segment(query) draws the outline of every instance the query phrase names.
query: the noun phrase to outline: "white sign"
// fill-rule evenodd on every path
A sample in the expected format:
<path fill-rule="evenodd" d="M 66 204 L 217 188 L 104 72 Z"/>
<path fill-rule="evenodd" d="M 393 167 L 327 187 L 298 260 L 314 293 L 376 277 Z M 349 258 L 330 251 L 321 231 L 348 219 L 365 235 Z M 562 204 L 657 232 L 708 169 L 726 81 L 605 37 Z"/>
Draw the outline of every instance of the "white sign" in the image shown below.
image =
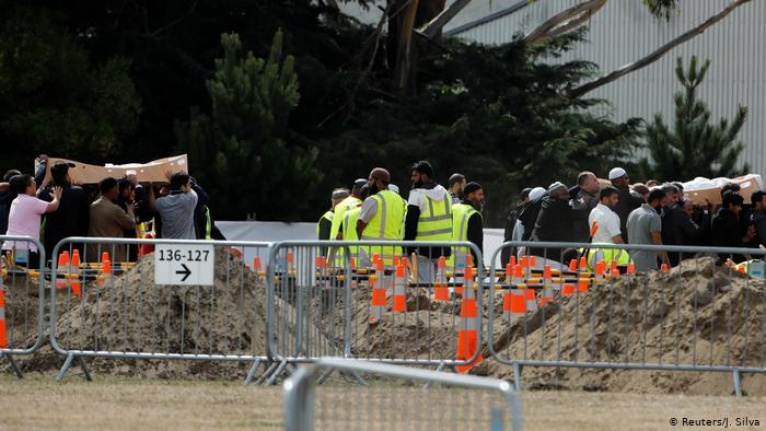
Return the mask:
<path fill-rule="evenodd" d="M 154 254 L 155 258 L 155 284 L 174 285 L 197 285 L 212 286 L 214 282 L 214 266 L 215 258 L 213 245 L 163 244 L 157 244 Z"/>

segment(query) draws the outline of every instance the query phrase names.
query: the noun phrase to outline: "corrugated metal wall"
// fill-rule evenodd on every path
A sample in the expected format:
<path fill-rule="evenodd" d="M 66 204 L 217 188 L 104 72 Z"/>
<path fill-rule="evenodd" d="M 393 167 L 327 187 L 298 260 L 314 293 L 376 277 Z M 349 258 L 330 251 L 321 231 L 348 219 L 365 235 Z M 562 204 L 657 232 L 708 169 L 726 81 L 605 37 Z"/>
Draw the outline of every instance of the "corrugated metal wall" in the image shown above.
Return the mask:
<path fill-rule="evenodd" d="M 699 90 L 699 95 L 708 105 L 715 120 L 721 117 L 733 118 L 738 103 L 749 108 L 749 117 L 740 134 L 745 147 L 741 161 L 750 163 L 752 173 L 766 174 L 766 152 L 763 141 L 766 127 L 766 0 L 754 0 L 741 7 L 703 34 L 673 50 L 656 63 L 592 92 L 589 96 L 603 98 L 612 102 L 614 118 L 619 121 L 632 117 L 652 118 L 655 113 L 662 113 L 666 120 L 672 119 L 673 113 L 672 95 L 681 89 L 674 72 L 676 58 L 681 56 L 687 64 L 692 55 L 696 55 L 702 60 L 709 58 L 712 62 L 708 75 Z M 639 0 L 610 0 L 604 8 L 593 17 L 589 25 L 589 43 L 582 44 L 568 57 L 588 60 L 597 63 L 604 73 L 644 56 L 683 32 L 700 23 L 728 4 L 729 0 L 687 0 L 680 2 L 682 11 L 669 22 L 652 17 Z M 578 0 L 538 0 L 535 4 L 516 13 L 459 33 L 459 37 L 484 43 L 493 44 L 509 41 L 519 31 L 529 32 L 552 15 L 576 4 Z M 461 25 L 482 16 L 461 16 Z M 490 0 L 473 0 L 487 4 Z"/>

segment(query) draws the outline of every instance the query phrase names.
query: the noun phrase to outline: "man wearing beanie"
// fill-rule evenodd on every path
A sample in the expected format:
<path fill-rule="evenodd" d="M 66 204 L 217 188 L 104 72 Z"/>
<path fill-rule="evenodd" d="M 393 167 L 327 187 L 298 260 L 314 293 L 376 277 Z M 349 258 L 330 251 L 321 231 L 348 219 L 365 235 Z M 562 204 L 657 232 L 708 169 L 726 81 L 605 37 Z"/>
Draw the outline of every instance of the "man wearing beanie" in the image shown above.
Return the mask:
<path fill-rule="evenodd" d="M 480 211 L 481 211 L 484 204 L 484 194 L 482 186 L 474 181 L 466 184 L 463 190 L 464 202 L 452 206 L 452 241 L 461 242 L 467 241 L 473 243 L 483 254 L 483 219 Z M 466 260 L 469 249 L 461 247 L 455 247 L 451 259 L 450 266 L 457 267 L 467 267 Z M 477 254 L 471 249 L 471 253 L 473 257 L 473 266 L 483 265 L 483 262 L 479 262 Z"/>
<path fill-rule="evenodd" d="M 587 224 L 588 213 L 573 208 L 569 201 L 569 191 L 566 185 L 557 181 L 548 187 L 548 196 L 543 199 L 540 211 L 533 230 L 531 240 L 543 242 L 576 242 L 575 224 Z M 540 256 L 544 256 L 548 259 L 557 262 L 561 260 L 561 250 L 557 248 L 535 249 L 531 253 Z"/>
<path fill-rule="evenodd" d="M 330 240 L 343 240 L 343 235 L 341 229 L 341 225 L 346 213 L 349 209 L 355 208 L 361 206 L 361 188 L 368 183 L 365 179 L 359 178 L 352 183 L 351 194 L 335 206 L 330 235 Z"/>
<path fill-rule="evenodd" d="M 615 167 L 609 171 L 609 179 L 614 187 L 618 190 L 618 202 L 614 209 L 620 219 L 620 227 L 622 238 L 625 243 L 629 242 L 628 238 L 627 221 L 629 215 L 634 209 L 638 208 L 642 205 L 643 200 L 638 194 L 631 191 L 629 187 L 629 180 L 627 172 L 622 167 Z"/>

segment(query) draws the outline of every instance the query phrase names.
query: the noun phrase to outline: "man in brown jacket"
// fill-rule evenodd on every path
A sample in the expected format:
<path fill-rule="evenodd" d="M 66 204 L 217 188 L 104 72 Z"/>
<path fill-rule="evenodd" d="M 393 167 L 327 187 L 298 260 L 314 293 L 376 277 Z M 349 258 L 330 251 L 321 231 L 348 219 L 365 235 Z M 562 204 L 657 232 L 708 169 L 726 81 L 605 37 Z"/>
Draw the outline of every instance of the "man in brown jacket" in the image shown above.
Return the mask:
<path fill-rule="evenodd" d="M 101 197 L 90 205 L 90 221 L 88 237 L 124 238 L 124 230 L 135 228 L 135 217 L 132 205 L 128 205 L 126 213 L 117 203 L 118 199 L 118 180 L 108 177 L 100 182 Z M 127 245 L 102 244 L 104 245 L 90 244 L 88 250 L 88 261 L 97 261 L 100 257 L 101 252 L 108 251 L 113 262 L 124 262 L 127 257 Z"/>

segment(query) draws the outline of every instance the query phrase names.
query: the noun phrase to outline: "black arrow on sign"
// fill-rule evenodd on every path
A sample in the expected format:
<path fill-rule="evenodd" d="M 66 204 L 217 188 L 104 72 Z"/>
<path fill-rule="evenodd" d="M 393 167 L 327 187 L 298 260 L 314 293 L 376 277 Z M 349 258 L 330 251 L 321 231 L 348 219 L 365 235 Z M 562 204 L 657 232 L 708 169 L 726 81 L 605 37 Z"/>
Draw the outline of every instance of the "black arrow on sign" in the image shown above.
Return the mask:
<path fill-rule="evenodd" d="M 185 276 L 180 280 L 183 282 L 191 275 L 191 271 L 189 269 L 186 265 L 182 263 L 182 267 L 185 269 L 182 271 L 180 270 L 176 271 L 176 274 L 183 275 Z"/>

